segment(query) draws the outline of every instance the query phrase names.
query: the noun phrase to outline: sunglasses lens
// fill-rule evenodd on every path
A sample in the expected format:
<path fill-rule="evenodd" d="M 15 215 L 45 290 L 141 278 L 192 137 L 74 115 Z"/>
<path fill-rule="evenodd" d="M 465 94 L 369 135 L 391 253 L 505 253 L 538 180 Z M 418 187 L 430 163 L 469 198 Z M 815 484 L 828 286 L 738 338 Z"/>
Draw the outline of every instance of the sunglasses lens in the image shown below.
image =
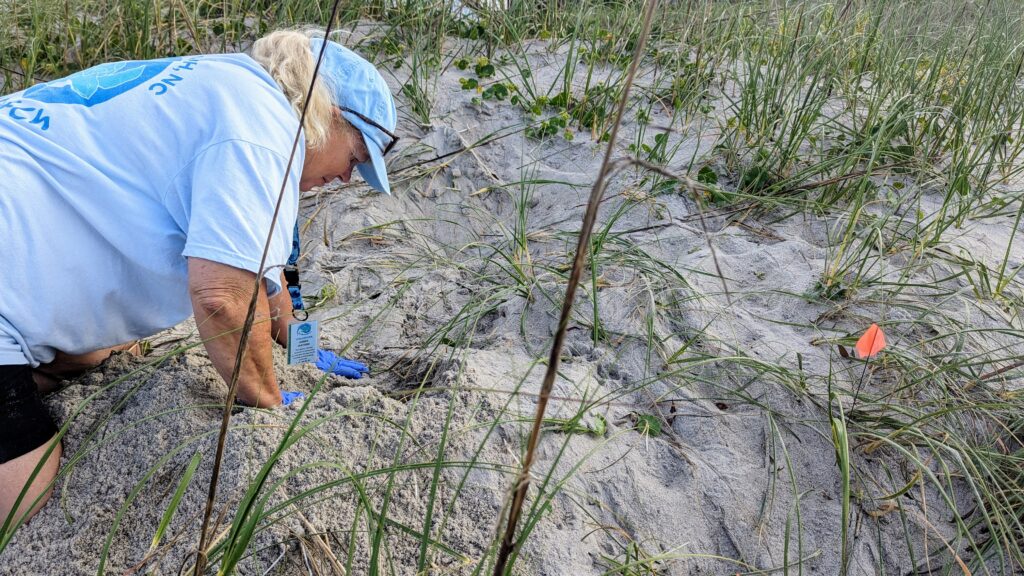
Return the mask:
<path fill-rule="evenodd" d="M 382 155 L 386 155 L 394 146 L 398 142 L 399 137 L 370 118 L 356 111 L 346 107 L 341 106 L 337 107 L 342 111 L 351 113 L 368 124 L 376 128 L 391 138 L 390 142 L 383 150 Z"/>

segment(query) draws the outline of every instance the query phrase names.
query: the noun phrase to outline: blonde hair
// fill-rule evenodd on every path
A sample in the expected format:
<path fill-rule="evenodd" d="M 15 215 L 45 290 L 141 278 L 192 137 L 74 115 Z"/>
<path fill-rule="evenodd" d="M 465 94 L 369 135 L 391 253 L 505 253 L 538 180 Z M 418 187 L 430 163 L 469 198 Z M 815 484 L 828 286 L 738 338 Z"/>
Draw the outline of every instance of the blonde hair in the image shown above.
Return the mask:
<path fill-rule="evenodd" d="M 316 29 L 276 30 L 253 43 L 250 56 L 264 68 L 283 91 L 297 117 L 300 118 L 315 67 L 315 57 L 310 46 L 310 37 L 321 36 Z M 306 144 L 308 148 L 317 149 L 325 144 L 332 128 L 339 122 L 347 124 L 342 117 L 334 112 L 335 100 L 324 78 L 320 75 L 310 97 L 304 124 Z"/>

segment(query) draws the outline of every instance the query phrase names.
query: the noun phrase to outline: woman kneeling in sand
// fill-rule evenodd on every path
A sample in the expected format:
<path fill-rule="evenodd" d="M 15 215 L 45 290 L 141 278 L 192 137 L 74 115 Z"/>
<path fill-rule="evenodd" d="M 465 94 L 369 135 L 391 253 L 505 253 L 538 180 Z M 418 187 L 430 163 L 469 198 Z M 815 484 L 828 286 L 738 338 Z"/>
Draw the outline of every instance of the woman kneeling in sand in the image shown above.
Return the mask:
<path fill-rule="evenodd" d="M 275 223 L 265 268 L 284 268 L 292 249 L 300 192 L 336 179 L 348 182 L 354 167 L 375 190 L 390 192 L 383 157 L 395 143 L 396 108 L 386 83 L 372 64 L 336 43 L 296 31 L 280 31 L 255 42 L 251 55 L 223 54 L 104 64 L 0 99 L 0 272 L 5 280 L 0 292 L 0 525 L 14 527 L 45 504 L 60 462 L 61 446 L 57 443 L 26 490 L 22 490 L 56 438 L 57 427 L 38 396 L 62 378 L 98 365 L 120 343 L 134 341 L 180 323 L 193 313 L 213 365 L 225 380 L 231 379 L 238 342 L 237 329 L 243 324 L 271 223 Z M 282 402 L 271 358 L 272 340 L 285 344 L 291 302 L 280 272 L 264 278 L 257 316 L 274 320 L 254 325 L 241 368 L 237 398 L 244 404 L 269 408 Z M 289 159 L 318 54 L 325 49 L 318 82 L 310 98 L 299 148 L 289 170 Z M 287 183 L 276 222 L 274 209 L 286 175 Z"/>

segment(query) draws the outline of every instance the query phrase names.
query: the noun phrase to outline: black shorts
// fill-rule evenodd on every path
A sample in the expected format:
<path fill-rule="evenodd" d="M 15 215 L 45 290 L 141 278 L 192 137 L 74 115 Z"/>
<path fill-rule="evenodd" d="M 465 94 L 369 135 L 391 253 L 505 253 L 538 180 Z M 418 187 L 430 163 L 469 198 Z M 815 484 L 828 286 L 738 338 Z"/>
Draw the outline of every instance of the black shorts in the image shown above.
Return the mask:
<path fill-rule="evenodd" d="M 58 429 L 42 402 L 33 379 L 31 366 L 26 365 L 0 365 L 0 464 L 7 462 L 25 454 L 47 443 L 56 433 Z"/>

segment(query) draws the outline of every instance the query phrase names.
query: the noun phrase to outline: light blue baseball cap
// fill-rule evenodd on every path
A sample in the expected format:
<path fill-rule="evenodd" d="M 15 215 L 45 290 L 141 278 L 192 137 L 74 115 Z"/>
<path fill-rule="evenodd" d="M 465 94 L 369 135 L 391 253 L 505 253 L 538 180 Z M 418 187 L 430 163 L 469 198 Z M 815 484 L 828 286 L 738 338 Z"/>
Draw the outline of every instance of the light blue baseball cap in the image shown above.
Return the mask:
<path fill-rule="evenodd" d="M 391 92 L 383 78 L 374 65 L 354 52 L 333 41 L 327 41 L 319 74 L 327 85 L 337 106 L 342 109 L 342 113 L 346 120 L 360 131 L 363 136 L 371 161 L 356 165 L 358 171 L 365 181 L 375 189 L 386 194 L 391 194 L 383 153 L 390 150 L 395 140 L 388 132 L 394 133 L 397 123 L 397 112 Z M 310 45 L 315 60 L 326 42 L 321 38 L 311 38 Z"/>

